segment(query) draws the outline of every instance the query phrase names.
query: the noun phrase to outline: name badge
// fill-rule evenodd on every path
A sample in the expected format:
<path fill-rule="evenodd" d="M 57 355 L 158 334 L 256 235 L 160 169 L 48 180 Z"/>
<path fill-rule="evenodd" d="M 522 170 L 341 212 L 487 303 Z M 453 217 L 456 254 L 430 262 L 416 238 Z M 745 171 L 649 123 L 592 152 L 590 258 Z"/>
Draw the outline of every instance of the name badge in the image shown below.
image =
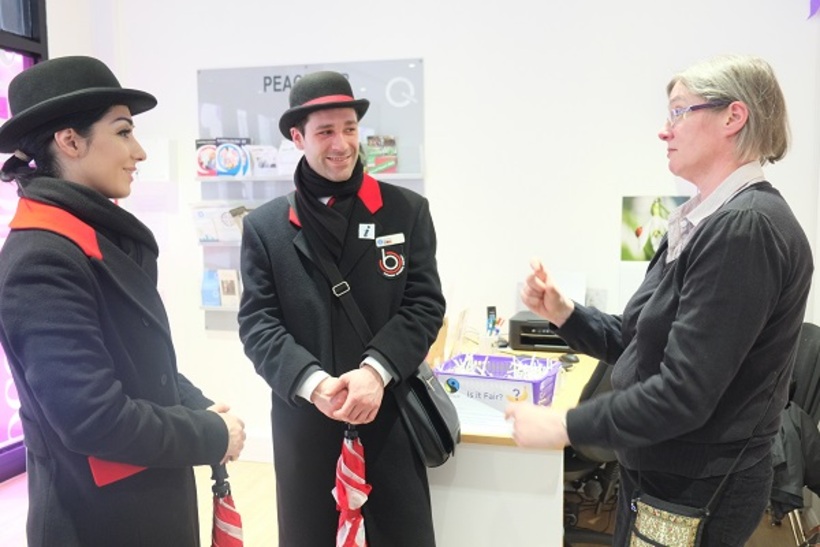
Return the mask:
<path fill-rule="evenodd" d="M 387 235 L 378 237 L 375 242 L 377 248 L 380 248 L 395 245 L 403 244 L 405 241 L 405 237 L 403 233 L 397 233 L 395 234 Z"/>
<path fill-rule="evenodd" d="M 375 239 L 375 225 L 371 223 L 367 224 L 363 223 L 359 225 L 359 239 L 367 239 L 371 240 Z"/>

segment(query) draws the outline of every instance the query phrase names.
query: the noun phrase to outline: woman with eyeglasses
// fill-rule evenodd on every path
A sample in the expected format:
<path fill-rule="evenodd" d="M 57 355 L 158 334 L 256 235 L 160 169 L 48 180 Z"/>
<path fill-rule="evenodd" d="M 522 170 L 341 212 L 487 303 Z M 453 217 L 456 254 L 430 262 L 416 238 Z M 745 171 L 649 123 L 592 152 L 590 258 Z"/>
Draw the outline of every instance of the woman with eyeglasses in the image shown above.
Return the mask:
<path fill-rule="evenodd" d="M 670 115 L 658 135 L 665 145 L 670 172 L 694 184 L 697 194 L 670 215 L 668 233 L 650 263 L 643 282 L 620 315 L 611 315 L 572 301 L 561 292 L 546 269 L 535 259 L 521 296 L 530 310 L 549 320 L 572 348 L 614 365 L 611 392 L 564 412 L 532 405 L 512 405 L 507 414 L 515 419 L 514 438 L 521 446 L 559 448 L 572 444 L 615 448 L 622 471 L 614 545 L 630 544 L 634 499 L 642 495 L 697 509 L 711 508 L 701 535 L 702 545 L 744 545 L 760 521 L 768 502 L 772 477 L 771 445 L 780 423 L 813 272 L 813 261 L 807 237 L 782 196 L 765 177 L 762 166 L 785 157 L 789 134 L 784 97 L 770 65 L 752 56 L 722 56 L 695 65 L 673 77 L 667 86 Z M 661 544 L 678 545 L 677 540 L 667 536 Z"/>

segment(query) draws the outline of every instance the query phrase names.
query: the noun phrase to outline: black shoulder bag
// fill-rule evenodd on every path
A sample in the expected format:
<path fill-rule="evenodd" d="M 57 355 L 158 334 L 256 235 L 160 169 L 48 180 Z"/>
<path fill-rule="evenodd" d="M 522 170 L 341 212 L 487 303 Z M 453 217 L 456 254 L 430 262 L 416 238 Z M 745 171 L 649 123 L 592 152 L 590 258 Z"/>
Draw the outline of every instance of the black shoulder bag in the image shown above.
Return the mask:
<path fill-rule="evenodd" d="M 404 425 L 413 444 L 423 463 L 428 467 L 437 467 L 446 462 L 455 450 L 455 445 L 460 442 L 460 422 L 455 406 L 426 361 L 423 361 L 413 375 L 402 381 L 398 381 L 391 390 L 395 397 Z M 339 299 L 348 318 L 366 348 L 372 337 L 372 333 L 360 309 L 354 299 L 349 284 L 343 280 L 338 267 L 325 253 L 321 243 L 314 244 L 308 230 L 303 230 L 327 278 L 330 282 L 333 295 Z"/>

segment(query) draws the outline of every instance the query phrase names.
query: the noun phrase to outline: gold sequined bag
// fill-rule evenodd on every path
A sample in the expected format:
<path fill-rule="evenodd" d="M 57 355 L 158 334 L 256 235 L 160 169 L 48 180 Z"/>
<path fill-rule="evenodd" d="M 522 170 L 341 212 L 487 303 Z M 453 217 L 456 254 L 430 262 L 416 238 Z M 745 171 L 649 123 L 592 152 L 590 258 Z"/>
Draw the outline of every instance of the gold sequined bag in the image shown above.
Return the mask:
<path fill-rule="evenodd" d="M 661 500 L 657 498 L 644 494 L 637 493 L 632 500 L 631 509 L 633 514 L 630 529 L 630 547 L 696 547 L 700 545 L 703 529 L 710 512 L 704 508 L 694 508 Z"/>

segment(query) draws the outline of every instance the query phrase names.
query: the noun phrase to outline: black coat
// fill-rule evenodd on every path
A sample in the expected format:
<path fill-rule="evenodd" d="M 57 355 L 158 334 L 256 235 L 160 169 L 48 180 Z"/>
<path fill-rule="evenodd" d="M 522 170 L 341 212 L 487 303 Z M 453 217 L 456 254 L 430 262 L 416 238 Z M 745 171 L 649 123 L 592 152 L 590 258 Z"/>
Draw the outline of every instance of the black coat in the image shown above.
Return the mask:
<path fill-rule="evenodd" d="M 810 323 L 803 323 L 801 329 L 792 381 L 790 398 L 799 404 L 806 413 L 813 418 L 815 423 L 820 423 L 820 326 Z"/>
<path fill-rule="evenodd" d="M 779 522 L 788 511 L 803 507 L 803 490 L 805 486 L 820 496 L 820 434 L 817 423 L 797 403 L 791 402 L 782 412 L 782 423 L 773 445 L 773 463 L 774 473 L 770 498 L 773 515 Z"/>
<path fill-rule="evenodd" d="M 352 209 L 339 268 L 375 336 L 365 348 L 355 333 L 315 261 L 295 214 L 284 195 L 251 212 L 244 220 L 241 269 L 244 288 L 239 315 L 241 337 L 246 351 L 257 371 L 272 388 L 272 423 L 278 500 L 280 545 L 312 547 L 333 546 L 338 516 L 331 493 L 345 425 L 329 419 L 295 393 L 311 367 L 319 366 L 335 377 L 357 367 L 365 354 L 375 356 L 393 375 L 375 422 L 358 428 L 365 451 L 367 479 L 374 487 L 363 509 L 370 547 L 429 546 L 434 544 L 426 469 L 413 451 L 389 389 L 400 379 L 409 377 L 424 358 L 441 325 L 445 307 L 436 265 L 436 236 L 427 200 L 415 193 L 366 177 Z M 404 243 L 378 248 L 369 227 L 375 229 L 375 236 L 403 234 Z M 399 254 L 406 261 L 400 272 L 389 270 L 397 263 L 387 259 L 385 272 L 382 252 Z"/>
<path fill-rule="evenodd" d="M 227 448 L 227 428 L 219 415 L 203 409 L 213 403 L 178 373 L 166 313 L 156 289 L 156 247 L 149 230 L 131 215 L 88 188 L 55 179 L 35 179 L 25 190 L 32 201 L 22 199 L 0 258 L 0 336 L 21 401 L 20 413 L 27 449 L 29 492 L 28 542 L 30 547 L 113 546 L 199 546 L 196 494 L 192 465 L 218 463 Z M 87 456 L 148 467 L 137 474 L 100 488 L 93 481 Z"/>

